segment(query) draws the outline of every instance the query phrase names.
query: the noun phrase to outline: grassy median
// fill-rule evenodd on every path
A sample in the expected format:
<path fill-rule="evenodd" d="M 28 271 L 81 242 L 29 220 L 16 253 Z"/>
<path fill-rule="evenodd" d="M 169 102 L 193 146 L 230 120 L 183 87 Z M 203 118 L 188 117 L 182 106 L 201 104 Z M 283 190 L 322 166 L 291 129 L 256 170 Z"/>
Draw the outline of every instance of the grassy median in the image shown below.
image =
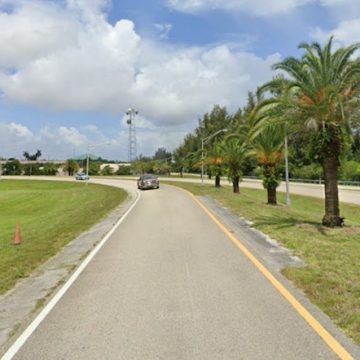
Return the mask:
<path fill-rule="evenodd" d="M 91 184 L 66 182 L 19 180 L 0 180 L 0 295 L 12 288 L 18 279 L 26 277 L 36 268 L 59 251 L 63 247 L 83 232 L 102 219 L 108 212 L 116 207 L 127 198 L 127 194 L 124 190 L 112 187 Z M 22 244 L 17 246 L 12 245 L 14 237 L 16 224 L 20 224 Z"/>
<path fill-rule="evenodd" d="M 219 189 L 209 185 L 204 186 L 184 183 L 174 183 L 169 183 L 186 189 L 197 195 L 211 196 L 225 207 L 253 222 L 255 227 L 278 241 L 291 250 L 296 255 L 305 261 L 306 267 L 298 269 L 290 268 L 284 269 L 283 274 L 304 291 L 312 302 L 316 304 L 326 313 L 351 337 L 360 345 L 360 206 L 345 204 L 341 204 L 341 215 L 345 217 L 345 228 L 331 229 L 321 226 L 321 220 L 324 213 L 324 200 L 292 195 L 292 207 L 285 206 L 284 194 L 278 193 L 279 206 L 271 206 L 266 204 L 266 190 L 241 189 L 238 195 L 233 194 L 230 187 L 226 186 Z"/>

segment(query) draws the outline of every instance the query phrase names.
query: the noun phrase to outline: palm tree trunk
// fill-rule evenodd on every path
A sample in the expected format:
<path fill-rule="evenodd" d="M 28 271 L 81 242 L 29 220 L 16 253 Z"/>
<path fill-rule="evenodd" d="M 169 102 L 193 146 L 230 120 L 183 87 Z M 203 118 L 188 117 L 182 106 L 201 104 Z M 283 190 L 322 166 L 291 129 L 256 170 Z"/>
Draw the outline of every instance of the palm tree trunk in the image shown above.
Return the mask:
<path fill-rule="evenodd" d="M 233 179 L 232 184 L 233 182 L 233 193 L 237 193 L 236 194 L 240 193 L 239 183 L 240 179 L 240 178 L 241 177 L 237 176 Z"/>
<path fill-rule="evenodd" d="M 267 188 L 267 190 L 268 204 L 273 205 L 277 205 L 277 193 L 276 188 Z"/>
<path fill-rule="evenodd" d="M 217 175 L 215 177 L 215 187 L 219 188 L 220 186 L 221 188 L 220 181 L 220 177 L 221 176 Z"/>
<path fill-rule="evenodd" d="M 322 220 L 322 225 L 330 227 L 342 226 L 345 219 L 340 216 L 338 193 L 337 175 L 338 163 L 337 158 L 333 157 L 325 158 L 322 164 L 323 168 L 325 189 L 325 214 Z"/>

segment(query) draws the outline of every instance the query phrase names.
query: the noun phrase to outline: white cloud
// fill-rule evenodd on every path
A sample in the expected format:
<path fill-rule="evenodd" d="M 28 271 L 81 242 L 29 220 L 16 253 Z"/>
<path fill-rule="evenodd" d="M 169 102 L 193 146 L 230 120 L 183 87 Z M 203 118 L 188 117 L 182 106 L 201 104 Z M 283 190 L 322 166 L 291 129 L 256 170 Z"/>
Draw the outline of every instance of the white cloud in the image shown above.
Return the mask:
<path fill-rule="evenodd" d="M 227 44 L 214 47 L 192 48 L 167 47 L 161 42 L 156 43 L 138 35 L 132 22 L 128 20 L 120 20 L 114 26 L 108 23 L 102 9 L 110 2 L 99 0 L 69 0 L 64 8 L 54 2 L 46 2 L 35 0 L 22 1 L 16 0 L 13 11 L 9 13 L 2 12 L 0 7 L 0 15 L 7 18 L 6 30 L 11 25 L 15 32 L 0 32 L 0 43 L 4 54 L 13 53 L 0 66 L 0 89 L 3 93 L 5 101 L 26 104 L 42 109 L 48 109 L 58 111 L 73 110 L 80 111 L 102 111 L 122 114 L 130 105 L 139 108 L 141 116 L 148 122 L 143 121 L 144 127 L 167 126 L 193 122 L 198 116 L 211 109 L 214 104 L 223 104 L 233 110 L 242 105 L 248 91 L 255 89 L 257 85 L 271 78 L 272 74 L 270 68 L 273 62 L 280 59 L 278 55 L 263 59 L 252 54 L 233 50 Z M 17 46 L 21 41 L 21 35 L 26 26 L 26 32 L 33 38 L 23 41 L 23 46 Z M 4 67 L 11 68 L 11 72 L 7 71 Z M 38 21 L 29 21 L 34 18 Z"/>
<path fill-rule="evenodd" d="M 120 159 L 126 161 L 128 154 L 128 134 L 127 129 L 111 135 L 111 137 L 106 136 L 101 130 L 95 126 L 86 126 L 80 129 L 74 127 L 56 126 L 47 126 L 40 129 L 35 134 L 24 125 L 18 123 L 13 122 L 9 123 L 0 123 L 0 136 L 1 148 L 0 157 L 8 158 L 10 157 L 23 158 L 23 152 L 26 151 L 32 153 L 39 149 L 42 151 L 42 158 L 52 160 L 61 160 L 81 155 L 86 155 L 88 150 L 92 154 L 109 159 Z M 163 147 L 172 150 L 177 142 L 185 136 L 186 131 L 169 131 L 159 132 L 152 128 L 138 132 L 137 145 L 138 153 L 153 155 L 158 147 Z"/>
<path fill-rule="evenodd" d="M 324 30 L 318 27 L 318 28 L 312 30 L 311 35 L 312 38 L 321 43 L 323 43 L 328 40 L 331 35 L 335 36 L 334 37 L 335 46 L 348 46 L 354 43 L 359 42 L 360 36 L 360 19 L 353 19 L 355 20 L 344 21 L 340 22 L 336 28 L 330 31 Z"/>
<path fill-rule="evenodd" d="M 18 0 L 11 1 L 0 1 L 0 47 L 2 51 L 0 59 L 0 66 L 13 68 L 24 66 L 29 62 L 52 54 L 68 46 L 76 45 L 77 40 L 77 36 L 79 32 L 79 24 L 67 13 L 62 9 L 46 3 L 36 1 L 22 2 Z M 4 11 L 5 6 L 11 6 L 11 12 Z"/>
<path fill-rule="evenodd" d="M 33 144 L 36 143 L 37 139 L 33 133 L 28 127 L 15 121 L 11 121 L 7 123 L 4 122 L 0 123 L 0 142 L 1 146 L 0 153 L 0 157 L 22 157 L 23 152 L 28 150 L 33 149 Z M 36 148 L 33 150 L 36 151 Z"/>
<path fill-rule="evenodd" d="M 31 131 L 28 127 L 22 124 L 13 122 L 7 123 L 2 122 L 0 125 L 0 138 L 1 148 L 0 157 L 8 158 L 13 157 L 22 158 L 24 150 L 32 153 L 39 149 L 42 151 L 42 158 L 53 160 L 59 160 L 68 158 L 79 155 L 86 154 L 89 146 L 91 152 L 103 157 L 111 158 L 114 153 L 118 155 L 116 158 L 121 158 L 126 159 L 126 133 L 120 135 L 114 134 L 113 138 L 106 137 L 100 130 L 90 126 L 79 129 L 74 127 L 56 126 L 48 126 L 41 128 L 35 133 Z M 97 133 L 94 140 L 94 133 Z"/>
<path fill-rule="evenodd" d="M 57 137 L 58 135 L 58 141 L 60 140 L 65 143 L 67 143 L 70 145 L 82 145 L 85 143 L 86 139 L 77 129 L 73 127 L 67 128 L 63 126 L 61 126 L 60 128 L 59 126 Z"/>
<path fill-rule="evenodd" d="M 321 4 L 321 5 L 328 6 L 338 6 L 349 5 L 353 5 L 358 4 L 358 1 L 356 0 L 319 0 Z"/>
<path fill-rule="evenodd" d="M 342 12 L 346 12 L 350 15 L 354 16 L 354 11 L 359 12 L 359 4 L 358 0 L 280 0 L 272 1 L 270 5 L 268 0 L 166 0 L 166 5 L 177 11 L 188 13 L 198 13 L 216 10 L 221 10 L 230 12 L 243 13 L 249 14 L 262 17 L 269 17 L 289 13 L 307 4 L 318 4 L 322 6 L 336 8 Z M 348 11 L 350 8 L 351 12 Z"/>
<path fill-rule="evenodd" d="M 141 129 L 150 130 L 156 130 L 156 126 L 149 120 L 140 114 L 138 114 L 133 119 L 132 123 L 135 124 L 135 128 L 141 130 Z M 124 115 L 121 121 L 122 125 L 126 128 L 130 125 L 127 122 L 129 118 L 129 116 L 128 115 Z"/>
<path fill-rule="evenodd" d="M 194 13 L 212 10 L 220 10 L 242 12 L 248 13 L 259 16 L 270 16 L 277 14 L 287 13 L 298 7 L 314 1 L 315 0 L 280 0 L 272 1 L 270 5 L 268 0 L 191 0 L 167 0 L 168 6 L 178 11 L 189 13 Z"/>
<path fill-rule="evenodd" d="M 164 125 L 170 120 L 177 124 L 181 123 L 187 120 L 183 115 L 192 114 L 200 114 L 209 109 L 214 104 L 226 105 L 233 110 L 240 105 L 239 99 L 244 99 L 248 91 L 254 88 L 266 79 L 270 79 L 272 75 L 270 69 L 271 65 L 280 58 L 277 54 L 266 59 L 262 59 L 252 54 L 243 52 L 235 53 L 230 50 L 228 46 L 223 45 L 208 49 L 197 48 L 176 50 L 167 56 L 162 55 L 158 62 L 152 62 L 141 67 L 141 71 L 137 76 L 132 88 L 135 97 L 143 98 L 141 105 L 146 108 L 151 115 L 156 118 L 159 125 Z"/>
<path fill-rule="evenodd" d="M 171 31 L 173 26 L 172 25 L 168 23 L 164 23 L 160 24 L 161 23 L 156 23 L 155 22 L 154 27 L 158 33 L 158 35 L 161 40 L 165 40 L 169 38 L 169 35 Z"/>
<path fill-rule="evenodd" d="M 12 75 L 4 72 L 0 75 L 0 85 L 7 99 L 55 110 L 69 109 L 74 110 L 115 110 L 119 98 L 123 98 L 128 92 L 127 85 L 131 83 L 135 71 L 134 66 L 136 59 L 138 37 L 133 29 L 133 23 L 122 19 L 114 28 L 107 24 L 104 28 L 82 28 L 78 35 L 79 43 L 74 45 L 70 43 L 55 51 L 50 53 L 46 56 L 40 56 L 20 67 Z"/>
<path fill-rule="evenodd" d="M 33 134 L 27 127 L 17 123 L 13 122 L 10 122 L 12 123 L 6 125 L 6 127 L 8 131 L 11 135 L 13 135 L 18 138 L 22 138 L 26 140 L 30 140 L 33 138 Z"/>
<path fill-rule="evenodd" d="M 231 112 L 244 105 L 248 91 L 272 77 L 271 65 L 281 58 L 277 53 L 265 59 L 244 51 L 242 47 L 224 44 L 204 47 L 175 47 L 163 42 L 140 37 L 131 21 L 124 19 L 112 25 L 107 21 L 104 10 L 111 2 L 106 0 L 69 0 L 62 2 L 35 0 L 0 0 L 0 46 L 2 50 L 0 61 L 0 91 L 4 102 L 29 105 L 41 110 L 64 111 L 90 111 L 111 113 L 120 118 L 130 105 L 140 111 L 136 119 L 139 152 L 151 154 L 162 145 L 171 150 L 181 142 L 185 133 L 192 130 L 198 118 L 216 104 L 225 105 Z M 115 153 L 115 158 L 127 159 L 128 130 L 123 118 L 122 130 L 110 136 L 104 134 L 100 126 L 90 125 L 81 127 L 71 126 L 48 125 L 32 132 L 18 120 L 9 125 L 0 124 L 0 138 L 2 146 L 7 152 L 6 156 L 20 156 L 24 150 L 33 151 L 40 149 L 51 158 L 65 158 L 86 152 L 87 145 L 100 143 L 95 152 L 108 157 Z M 165 38 L 171 29 L 171 24 L 158 24 L 159 33 Z"/>
<path fill-rule="evenodd" d="M 177 144 L 179 141 L 179 139 L 183 139 L 187 133 L 183 131 L 171 131 L 163 133 L 146 132 L 139 134 L 138 139 L 137 151 L 137 155 L 143 154 L 148 155 L 154 155 L 157 149 L 161 147 L 165 147 L 168 150 L 172 151 L 174 148 L 174 144 Z"/>

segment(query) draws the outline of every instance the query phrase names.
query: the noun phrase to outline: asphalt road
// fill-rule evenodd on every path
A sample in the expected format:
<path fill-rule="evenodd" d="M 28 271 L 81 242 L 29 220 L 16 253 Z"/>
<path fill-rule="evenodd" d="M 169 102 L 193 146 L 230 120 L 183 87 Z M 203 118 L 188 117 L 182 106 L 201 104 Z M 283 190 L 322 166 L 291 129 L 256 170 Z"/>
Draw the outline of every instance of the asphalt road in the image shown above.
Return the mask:
<path fill-rule="evenodd" d="M 14 359 L 34 360 L 65 359 L 150 360 L 217 359 L 221 360 L 258 359 L 338 359 L 337 355 L 308 324 L 287 300 L 209 217 L 189 195 L 178 189 L 168 186 L 161 186 L 160 190 L 142 191 L 140 200 L 54 308 L 15 355 Z"/>

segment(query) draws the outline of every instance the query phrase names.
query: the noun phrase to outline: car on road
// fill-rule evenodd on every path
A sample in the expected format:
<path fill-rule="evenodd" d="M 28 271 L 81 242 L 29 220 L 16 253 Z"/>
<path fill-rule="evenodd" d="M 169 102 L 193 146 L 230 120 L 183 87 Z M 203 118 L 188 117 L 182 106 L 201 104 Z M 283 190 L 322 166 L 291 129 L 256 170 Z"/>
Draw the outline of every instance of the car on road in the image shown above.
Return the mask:
<path fill-rule="evenodd" d="M 78 180 L 89 180 L 90 178 L 87 174 L 83 173 L 77 173 L 75 179 Z"/>
<path fill-rule="evenodd" d="M 159 189 L 159 181 L 157 177 L 155 175 L 151 174 L 145 174 L 141 176 L 140 177 L 137 181 L 138 190 L 139 189 L 143 190 L 146 189 Z"/>

